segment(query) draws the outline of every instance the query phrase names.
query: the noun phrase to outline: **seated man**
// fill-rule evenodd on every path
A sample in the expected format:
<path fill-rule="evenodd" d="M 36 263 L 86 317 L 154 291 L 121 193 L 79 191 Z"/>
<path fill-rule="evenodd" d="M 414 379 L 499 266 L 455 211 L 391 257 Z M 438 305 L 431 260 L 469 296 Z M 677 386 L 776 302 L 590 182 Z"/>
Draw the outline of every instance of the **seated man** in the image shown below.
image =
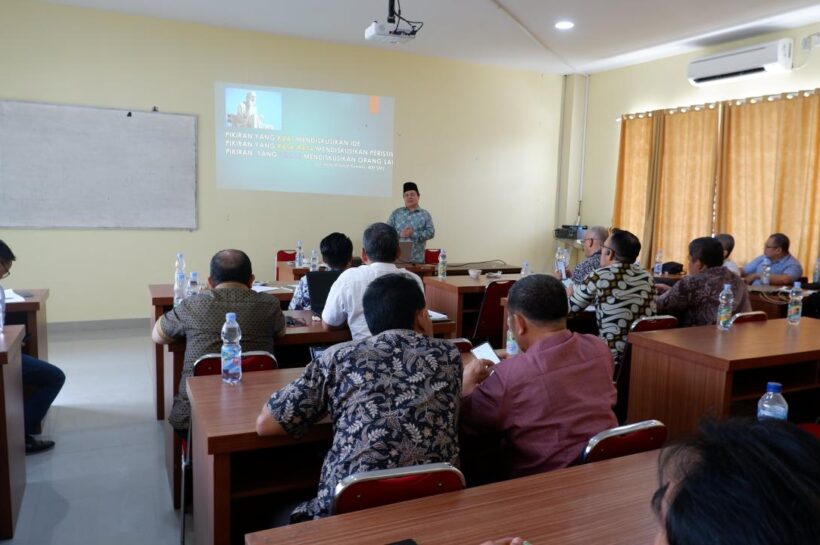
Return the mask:
<path fill-rule="evenodd" d="M 583 240 L 583 251 L 586 259 L 577 264 L 570 275 L 574 284 L 578 285 L 582 285 L 587 275 L 600 267 L 602 244 L 607 238 L 609 233 L 605 227 L 599 226 L 593 226 L 586 231 Z"/>
<path fill-rule="evenodd" d="M 363 241 L 366 264 L 343 272 L 332 286 L 322 314 L 325 329 L 342 327 L 347 323 L 354 341 L 368 337 L 371 333 L 363 313 L 362 297 L 367 287 L 374 279 L 387 274 L 396 273 L 403 274 L 415 280 L 424 294 L 424 288 L 421 279 L 414 273 L 399 268 L 394 264 L 400 253 L 398 234 L 394 228 L 384 223 L 374 223 L 364 231 Z"/>
<path fill-rule="evenodd" d="M 589 439 L 598 432 L 617 426 L 617 421 L 612 409 L 616 399 L 616 392 L 612 382 L 613 368 L 612 356 L 606 344 L 595 336 L 573 333 L 566 329 L 567 299 L 563 284 L 550 275 L 530 275 L 516 282 L 510 290 L 507 305 L 510 329 L 522 352 L 496 365 L 493 374 L 476 387 L 468 376 L 464 377 L 464 396 L 461 403 L 461 428 L 465 435 L 496 434 L 500 438 L 503 449 L 510 454 L 508 471 L 497 476 L 504 478 L 522 476 L 565 467 L 577 460 Z M 468 453 L 466 445 L 462 454 L 467 464 Z"/>
<path fill-rule="evenodd" d="M 353 247 L 352 242 L 347 236 L 341 233 L 335 232 L 322 239 L 320 246 L 320 250 L 324 263 L 334 271 L 342 271 L 350 267 L 352 258 Z M 300 279 L 288 308 L 290 310 L 311 310 L 311 304 L 310 295 L 307 282 L 307 274 Z"/>
<path fill-rule="evenodd" d="M 311 425 L 329 416 L 335 431 L 331 447 L 324 460 L 317 497 L 297 507 L 291 517 L 292 522 L 329 515 L 335 485 L 344 478 L 357 472 L 439 462 L 457 463 L 459 452 L 457 437 L 457 409 L 463 374 L 467 374 L 470 366 L 463 371 L 459 352 L 451 343 L 430 337 L 432 326 L 428 316 L 423 293 L 414 279 L 402 274 L 388 274 L 373 280 L 364 293 L 362 303 L 365 320 L 373 336 L 335 345 L 306 367 L 303 376 L 272 395 L 257 418 L 257 432 L 261 435 L 289 435 L 295 438 L 303 436 Z"/>
<path fill-rule="evenodd" d="M 697 545 L 708 543 L 728 545 L 820 544 L 820 441 L 789 423 L 780 421 L 729 420 L 724 422 L 705 421 L 701 423 L 698 435 L 690 440 L 665 448 L 659 459 L 660 486 L 651 501 L 661 527 L 655 545 Z"/>
<path fill-rule="evenodd" d="M 680 326 L 690 326 L 715 324 L 717 320 L 718 298 L 725 284 L 731 284 L 734 297 L 732 313 L 752 311 L 747 288 L 742 279 L 723 266 L 723 247 L 717 239 L 709 237 L 703 237 L 692 240 L 689 245 L 688 274 L 671 287 L 664 285 L 656 285 L 656 289 L 662 294 L 655 299 L 658 314 L 672 314 L 678 318 Z"/>
<path fill-rule="evenodd" d="M 54 400 L 59 393 L 65 381 L 65 375 L 59 368 L 47 362 L 35 358 L 24 353 L 21 357 L 22 361 L 22 379 L 24 394 L 24 400 L 23 404 L 24 414 L 25 444 L 26 453 L 31 454 L 51 449 L 55 445 L 54 441 L 37 439 L 33 436 L 38 434 L 40 425 Z M 0 239 L 0 280 L 7 278 L 10 274 L 11 267 L 16 258 L 9 246 Z"/>
<path fill-rule="evenodd" d="M 735 238 L 731 235 L 726 233 L 722 233 L 715 236 L 715 237 L 721 244 L 723 251 L 723 266 L 739 277 L 741 274 L 740 269 L 734 261 L 729 258 L 735 246 Z"/>
<path fill-rule="evenodd" d="M 594 305 L 600 336 L 609 346 L 616 364 L 620 363 L 626 344 L 626 340 L 631 324 L 640 317 L 655 315 L 655 293 L 652 275 L 635 263 L 641 249 L 640 241 L 634 234 L 623 230 L 615 230 L 607 239 L 603 245 L 600 268 L 589 274 L 583 284 L 569 288 L 571 312 L 580 312 L 590 305 Z"/>
<path fill-rule="evenodd" d="M 179 386 L 179 394 L 175 396 L 172 409 L 168 419 L 172 426 L 180 433 L 186 433 L 189 424 L 190 412 L 186 384 L 187 378 L 193 375 L 193 365 L 198 358 L 209 353 L 220 353 L 222 344 L 221 331 L 227 312 L 235 312 L 242 336 L 240 343 L 243 351 L 262 350 L 273 353 L 274 337 L 285 333 L 285 320 L 277 298 L 265 293 L 257 293 L 250 289 L 254 279 L 251 262 L 243 251 L 230 249 L 220 251 L 211 258 L 208 282 L 210 289 L 186 298 L 175 308 L 166 313 L 157 321 L 151 336 L 156 343 L 167 344 L 179 338 L 186 338 L 186 347 L 182 375 Z"/>
<path fill-rule="evenodd" d="M 781 233 L 774 233 L 767 240 L 764 247 L 764 254 L 759 256 L 744 266 L 741 273 L 747 284 L 758 285 L 762 284 L 761 278 L 763 261 L 767 258 L 771 261 L 770 280 L 770 285 L 790 285 L 804 274 L 801 263 L 789 253 L 790 241 L 786 235 Z"/>

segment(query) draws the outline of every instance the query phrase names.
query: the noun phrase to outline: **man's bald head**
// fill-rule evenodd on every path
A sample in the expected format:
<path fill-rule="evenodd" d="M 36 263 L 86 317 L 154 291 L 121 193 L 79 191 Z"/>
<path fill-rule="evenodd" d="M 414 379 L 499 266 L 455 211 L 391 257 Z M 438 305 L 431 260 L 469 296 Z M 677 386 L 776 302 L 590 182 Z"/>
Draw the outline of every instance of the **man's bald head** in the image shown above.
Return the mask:
<path fill-rule="evenodd" d="M 250 259 L 245 253 L 240 250 L 232 249 L 227 249 L 217 252 L 212 258 L 210 264 L 210 279 L 214 287 L 225 282 L 236 282 L 248 285 L 252 282 L 252 267 Z"/>

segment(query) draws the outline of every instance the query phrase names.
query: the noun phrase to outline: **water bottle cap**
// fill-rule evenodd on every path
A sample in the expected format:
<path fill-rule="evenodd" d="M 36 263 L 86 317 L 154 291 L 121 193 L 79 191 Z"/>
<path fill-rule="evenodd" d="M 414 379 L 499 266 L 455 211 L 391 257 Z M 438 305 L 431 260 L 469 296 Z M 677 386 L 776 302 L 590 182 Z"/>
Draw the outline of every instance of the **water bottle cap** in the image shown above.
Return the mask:
<path fill-rule="evenodd" d="M 801 289 L 801 282 L 797 281 L 796 280 L 793 284 L 793 287 L 799 289 Z"/>
<path fill-rule="evenodd" d="M 234 312 L 230 312 L 226 313 L 226 321 L 236 321 L 236 313 Z"/>
<path fill-rule="evenodd" d="M 184 256 L 183 252 L 177 252 L 176 257 L 178 258 L 182 258 Z"/>
<path fill-rule="evenodd" d="M 198 273 L 193 271 L 190 274 L 190 279 L 193 280 L 197 280 L 198 278 Z"/>
<path fill-rule="evenodd" d="M 732 286 L 730 283 L 725 283 L 724 286 L 724 290 L 731 290 Z"/>
<path fill-rule="evenodd" d="M 771 393 L 780 394 L 782 391 L 782 384 L 777 382 L 768 382 L 767 385 L 767 393 Z"/>

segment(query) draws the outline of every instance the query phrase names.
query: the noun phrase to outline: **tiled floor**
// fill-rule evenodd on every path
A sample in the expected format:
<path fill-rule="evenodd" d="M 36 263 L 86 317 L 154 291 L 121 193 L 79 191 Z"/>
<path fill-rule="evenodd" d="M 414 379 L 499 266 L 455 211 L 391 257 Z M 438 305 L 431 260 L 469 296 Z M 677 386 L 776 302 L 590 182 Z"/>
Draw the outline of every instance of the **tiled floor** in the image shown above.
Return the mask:
<path fill-rule="evenodd" d="M 49 333 L 49 360 L 63 369 L 67 377 L 65 385 L 48 415 L 43 437 L 54 439 L 58 445 L 52 451 L 27 457 L 27 486 L 14 539 L 1 543 L 19 545 L 178 544 L 178 513 L 173 510 L 164 470 L 162 426 L 153 416 L 152 345 L 146 327 L 81 333 Z"/>

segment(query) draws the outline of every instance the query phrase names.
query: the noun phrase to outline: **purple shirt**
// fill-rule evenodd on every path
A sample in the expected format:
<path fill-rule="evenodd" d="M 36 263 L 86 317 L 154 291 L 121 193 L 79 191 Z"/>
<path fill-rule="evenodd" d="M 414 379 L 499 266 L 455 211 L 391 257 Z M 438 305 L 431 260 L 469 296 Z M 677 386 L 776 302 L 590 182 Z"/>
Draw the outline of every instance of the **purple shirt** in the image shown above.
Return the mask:
<path fill-rule="evenodd" d="M 461 401 L 461 428 L 469 434 L 501 432 L 512 453 L 511 477 L 515 477 L 547 471 L 568 466 L 579 457 L 589 439 L 598 432 L 617 426 L 617 421 L 611 409 L 616 400 L 616 391 L 612 383 L 613 365 L 612 355 L 606 344 L 596 336 L 579 334 L 564 330 L 536 342 L 524 353 L 500 362 L 492 375 Z"/>

